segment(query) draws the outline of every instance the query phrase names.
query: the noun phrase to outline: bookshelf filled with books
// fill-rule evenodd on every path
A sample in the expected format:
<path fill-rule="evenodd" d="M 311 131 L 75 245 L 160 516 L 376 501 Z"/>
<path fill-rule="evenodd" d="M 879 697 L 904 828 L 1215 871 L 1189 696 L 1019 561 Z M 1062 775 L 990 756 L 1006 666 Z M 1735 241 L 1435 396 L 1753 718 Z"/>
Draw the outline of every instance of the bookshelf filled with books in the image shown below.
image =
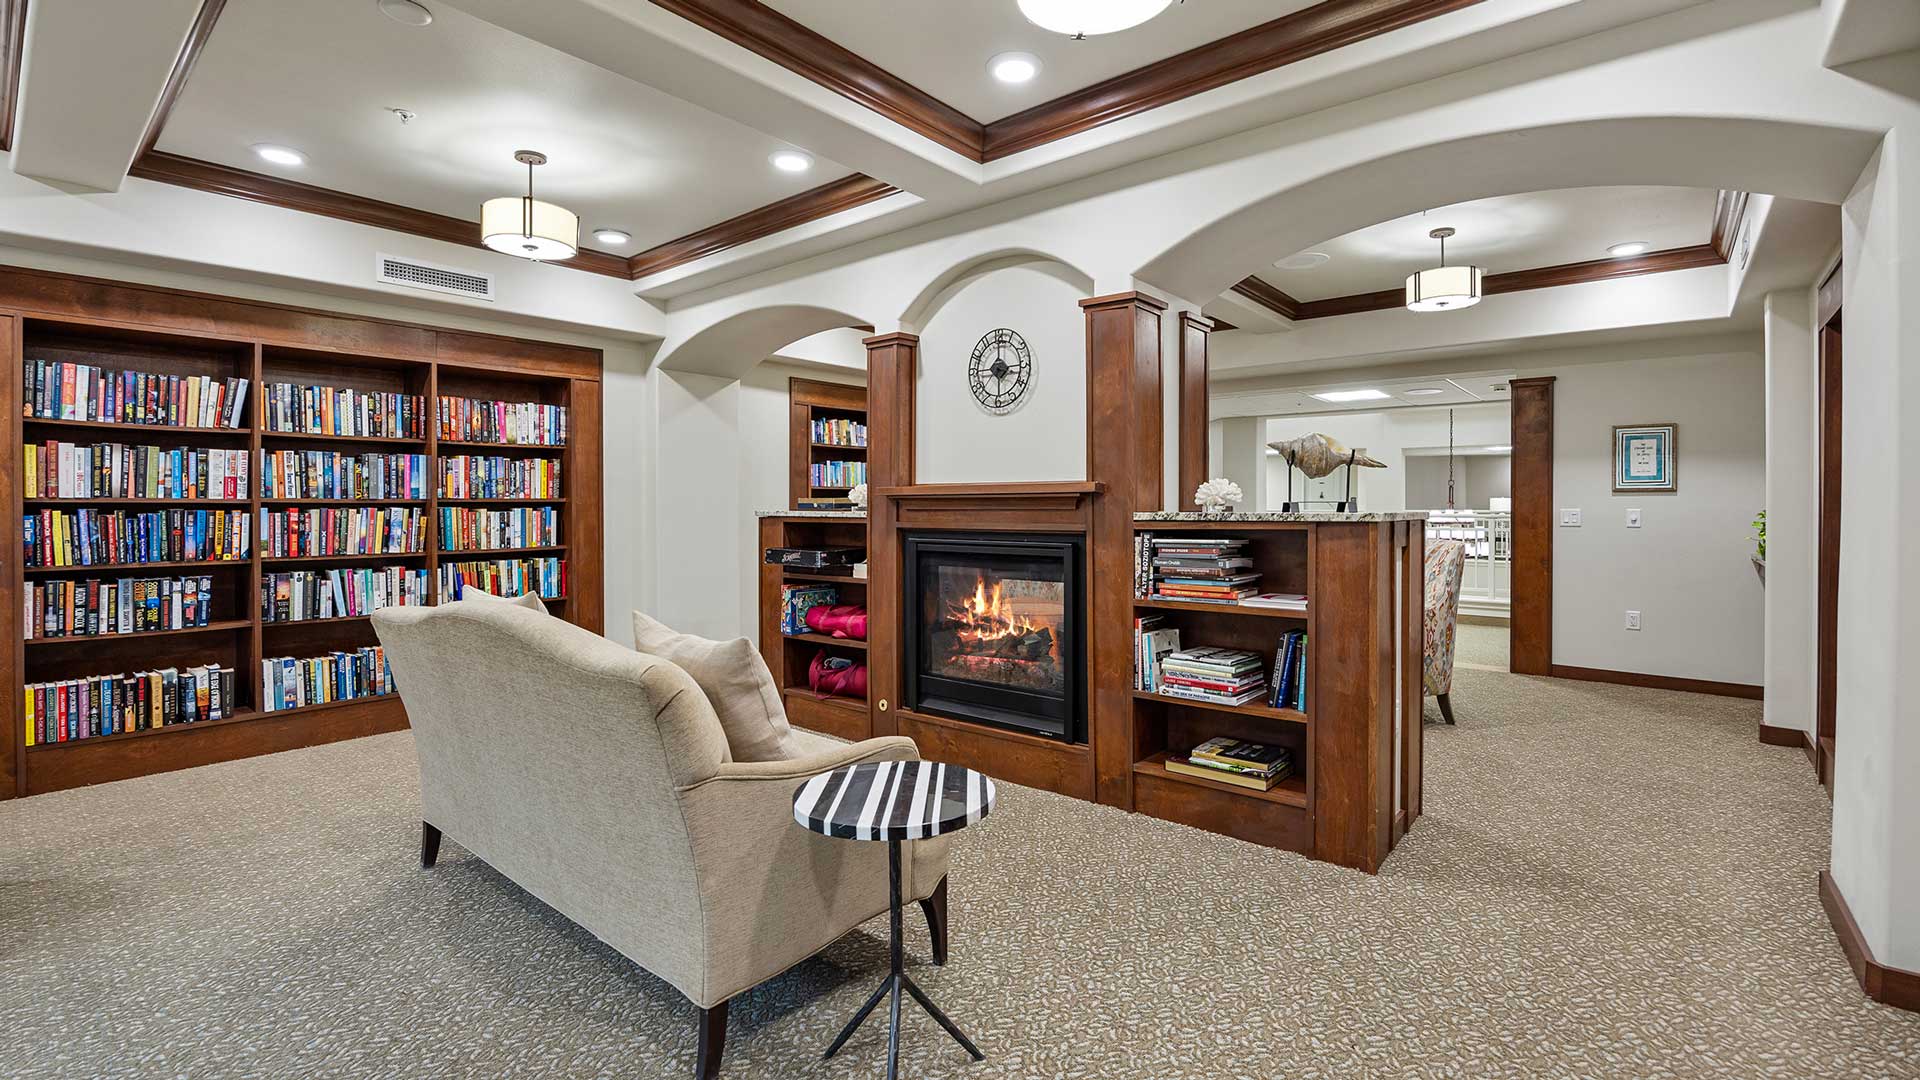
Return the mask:
<path fill-rule="evenodd" d="M 598 352 L 288 309 L 99 283 L 46 297 L 19 289 L 21 271 L 0 270 L 0 309 L 17 443 L 4 468 L 16 514 L 5 626 L 18 642 L 4 671 L 19 709 L 0 797 L 27 795 L 399 728 L 407 722 L 367 615 L 383 605 L 439 603 L 469 583 L 497 592 L 539 590 L 554 614 L 600 629 L 599 490 L 571 490 L 580 479 L 598 489 Z"/>
<path fill-rule="evenodd" d="M 866 481 L 867 453 L 867 401 L 865 388 L 793 377 L 789 385 L 791 420 L 790 449 L 790 506 L 796 509 L 850 509 L 848 495 L 853 487 Z"/>

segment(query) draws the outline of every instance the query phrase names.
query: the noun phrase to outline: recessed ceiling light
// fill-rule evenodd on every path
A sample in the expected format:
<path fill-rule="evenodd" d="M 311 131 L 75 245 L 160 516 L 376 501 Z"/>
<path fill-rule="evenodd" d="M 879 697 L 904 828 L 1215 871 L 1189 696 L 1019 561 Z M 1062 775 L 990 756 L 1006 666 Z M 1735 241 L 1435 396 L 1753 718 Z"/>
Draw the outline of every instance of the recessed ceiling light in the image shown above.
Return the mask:
<path fill-rule="evenodd" d="M 1415 397 L 1421 397 L 1441 395 L 1446 391 L 1442 388 L 1423 387 L 1409 389 L 1402 392 L 1402 396 Z"/>
<path fill-rule="evenodd" d="M 1390 395 L 1377 389 L 1355 389 L 1311 394 L 1316 398 L 1323 401 L 1339 403 L 1357 401 L 1387 399 Z"/>
<path fill-rule="evenodd" d="M 432 12 L 423 5 L 412 0 L 379 0 L 378 7 L 381 13 L 397 22 L 410 26 L 423 27 L 432 23 L 433 17 Z"/>
<path fill-rule="evenodd" d="M 255 154 L 262 159 L 274 164 L 288 166 L 297 166 L 305 164 L 306 159 L 303 153 L 289 147 L 272 144 L 257 144 L 252 147 Z"/>
<path fill-rule="evenodd" d="M 1031 81 L 1039 72 L 1042 66 L 1040 60 L 1032 54 L 1023 52 L 1005 52 L 993 56 L 988 63 L 988 70 L 993 77 L 1002 82 L 1012 84 L 1019 84 Z"/>
<path fill-rule="evenodd" d="M 1170 5 L 1171 0 L 1018 0 L 1018 8 L 1029 21 L 1044 29 L 1069 35 L 1077 38 L 1120 31 L 1143 23 L 1158 15 Z"/>
<path fill-rule="evenodd" d="M 789 149 L 775 151 L 769 158 L 770 163 L 781 171 L 789 173 L 801 173 L 810 169 L 813 163 L 812 156 L 801 151 Z"/>
<path fill-rule="evenodd" d="M 603 244 L 617 246 L 629 243 L 632 239 L 630 234 L 624 230 L 613 228 L 598 228 L 593 233 L 595 240 Z"/>
<path fill-rule="evenodd" d="M 1273 265 L 1278 269 L 1289 271 L 1303 271 L 1315 269 L 1329 261 L 1331 257 L 1325 253 L 1309 251 L 1294 254 L 1277 261 Z"/>
<path fill-rule="evenodd" d="M 1641 254 L 1650 249 L 1651 245 L 1644 241 L 1633 241 L 1612 245 L 1606 250 L 1611 257 L 1626 257 Z"/>
<path fill-rule="evenodd" d="M 1497 446 L 1489 446 L 1485 447 L 1485 451 L 1494 453 L 1503 452 L 1509 452 L 1513 449 L 1511 445 L 1499 445 Z"/>

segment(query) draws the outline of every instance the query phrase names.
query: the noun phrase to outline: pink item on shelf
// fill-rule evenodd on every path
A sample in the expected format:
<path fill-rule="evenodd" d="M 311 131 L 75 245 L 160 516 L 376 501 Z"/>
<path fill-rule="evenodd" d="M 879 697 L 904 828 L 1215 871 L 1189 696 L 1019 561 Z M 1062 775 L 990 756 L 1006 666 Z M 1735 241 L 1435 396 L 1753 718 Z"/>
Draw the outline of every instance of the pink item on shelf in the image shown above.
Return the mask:
<path fill-rule="evenodd" d="M 808 677 L 810 689 L 817 694 L 865 699 L 867 692 L 867 668 L 865 664 L 853 662 L 843 666 L 829 666 L 829 659 L 824 652 L 816 655 L 809 665 Z"/>
<path fill-rule="evenodd" d="M 839 638 L 864 641 L 867 637 L 867 611 L 862 605 L 815 605 L 805 612 L 804 619 L 808 627 L 815 632 Z"/>

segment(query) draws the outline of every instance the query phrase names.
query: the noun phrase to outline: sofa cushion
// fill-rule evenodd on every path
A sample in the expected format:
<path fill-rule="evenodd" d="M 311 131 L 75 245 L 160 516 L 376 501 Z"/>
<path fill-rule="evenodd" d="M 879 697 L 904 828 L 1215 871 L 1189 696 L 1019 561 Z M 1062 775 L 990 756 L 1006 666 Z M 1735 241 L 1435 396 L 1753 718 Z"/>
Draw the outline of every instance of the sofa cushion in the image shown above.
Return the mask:
<path fill-rule="evenodd" d="M 688 672 L 707 698 L 720 719 L 734 761 L 751 762 L 786 760 L 802 756 L 785 715 L 778 688 L 755 646 L 746 638 L 718 641 L 678 632 L 639 611 L 633 613 L 635 650 L 667 660 Z"/>
<path fill-rule="evenodd" d="M 512 597 L 497 596 L 472 585 L 463 585 L 459 593 L 459 601 L 472 601 L 480 603 L 495 603 L 512 605 L 547 614 L 547 609 L 545 603 L 537 593 L 525 593 Z"/>

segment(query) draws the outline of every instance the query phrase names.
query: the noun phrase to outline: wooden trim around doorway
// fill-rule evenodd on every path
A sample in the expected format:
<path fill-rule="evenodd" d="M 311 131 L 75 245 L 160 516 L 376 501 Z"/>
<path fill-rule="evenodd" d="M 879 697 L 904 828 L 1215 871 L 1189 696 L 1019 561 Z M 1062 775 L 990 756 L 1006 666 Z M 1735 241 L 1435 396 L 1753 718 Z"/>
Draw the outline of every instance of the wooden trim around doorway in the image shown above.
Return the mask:
<path fill-rule="evenodd" d="M 1509 656 L 1511 671 L 1516 674 L 1553 675 L 1552 612 L 1554 421 L 1554 376 L 1511 380 L 1510 388 L 1513 506 L 1513 566 Z"/>

